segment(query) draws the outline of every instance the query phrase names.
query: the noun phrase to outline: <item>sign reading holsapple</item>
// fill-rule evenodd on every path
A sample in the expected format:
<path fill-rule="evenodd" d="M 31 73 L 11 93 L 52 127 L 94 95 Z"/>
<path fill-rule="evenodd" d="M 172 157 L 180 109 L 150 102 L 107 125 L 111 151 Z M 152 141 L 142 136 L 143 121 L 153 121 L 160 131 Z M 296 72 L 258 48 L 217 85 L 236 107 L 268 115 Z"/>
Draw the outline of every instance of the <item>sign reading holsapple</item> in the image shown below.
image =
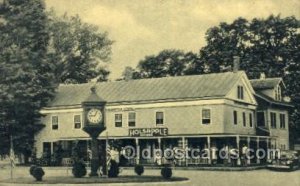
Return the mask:
<path fill-rule="evenodd" d="M 129 129 L 129 136 L 136 137 L 140 137 L 157 136 L 167 136 L 168 134 L 168 129 L 166 128 L 138 128 L 134 129 Z"/>

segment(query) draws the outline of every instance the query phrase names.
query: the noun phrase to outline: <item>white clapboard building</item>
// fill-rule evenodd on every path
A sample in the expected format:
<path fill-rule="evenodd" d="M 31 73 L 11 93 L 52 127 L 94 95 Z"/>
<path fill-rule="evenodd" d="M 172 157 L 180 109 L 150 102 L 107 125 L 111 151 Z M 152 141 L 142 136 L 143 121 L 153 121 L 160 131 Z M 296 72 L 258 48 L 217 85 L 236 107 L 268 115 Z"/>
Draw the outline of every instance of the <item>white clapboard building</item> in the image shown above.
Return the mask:
<path fill-rule="evenodd" d="M 66 161 L 71 155 L 71 149 L 75 142 L 81 146 L 82 154 L 87 154 L 90 138 L 83 130 L 83 109 L 81 104 L 90 94 L 91 87 L 95 87 L 97 95 L 106 101 L 104 112 L 106 129 L 99 137 L 100 142 L 106 140 L 106 134 L 109 139 L 119 140 L 123 146 L 129 145 L 142 148 L 153 147 L 161 149 L 179 147 L 184 148 L 188 147 L 192 148 L 209 149 L 215 147 L 220 149 L 225 146 L 234 147 L 241 149 L 243 145 L 255 149 L 262 148 L 266 149 L 271 148 L 289 149 L 289 128 L 288 111 L 292 106 L 283 99 L 282 93 L 285 87 L 281 78 L 264 78 L 250 81 L 244 71 L 229 72 L 187 76 L 158 78 L 124 81 L 62 85 L 58 87 L 56 95 L 52 102 L 40 111 L 44 116 L 41 121 L 45 126 L 35 137 L 35 145 L 38 157 L 54 153 L 57 146 L 61 145 L 63 149 L 63 157 Z M 181 160 L 177 165 L 202 164 L 209 164 L 213 161 L 209 158 L 204 160 Z M 138 152 L 134 159 L 134 163 L 154 164 L 155 159 L 143 159 Z M 250 163 L 260 163 L 261 161 L 254 159 Z"/>

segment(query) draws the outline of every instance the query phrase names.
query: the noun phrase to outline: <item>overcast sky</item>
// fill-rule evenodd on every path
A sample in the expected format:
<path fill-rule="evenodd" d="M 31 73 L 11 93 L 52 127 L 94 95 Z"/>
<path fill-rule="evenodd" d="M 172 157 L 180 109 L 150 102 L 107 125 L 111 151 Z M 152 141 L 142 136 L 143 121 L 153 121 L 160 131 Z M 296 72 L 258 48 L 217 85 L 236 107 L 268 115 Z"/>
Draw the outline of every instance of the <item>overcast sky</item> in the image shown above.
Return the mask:
<path fill-rule="evenodd" d="M 230 22 L 239 17 L 250 19 L 255 17 L 260 18 L 265 18 L 272 14 L 276 15 L 280 14 L 284 17 L 293 15 L 300 19 L 300 0 L 46 0 L 46 5 L 48 9 L 53 7 L 59 15 L 66 12 L 70 15 L 78 14 L 83 21 L 97 25 L 100 29 L 109 33 L 110 39 L 114 40 L 112 59 L 109 66 L 111 73 L 109 78 L 113 80 L 120 77 L 125 66 L 129 66 L 136 67 L 137 63 L 147 55 L 155 54 L 164 49 L 181 49 L 185 51 L 191 51 L 198 52 L 201 47 L 205 45 L 205 33 L 208 28 L 217 25 L 221 22 Z"/>

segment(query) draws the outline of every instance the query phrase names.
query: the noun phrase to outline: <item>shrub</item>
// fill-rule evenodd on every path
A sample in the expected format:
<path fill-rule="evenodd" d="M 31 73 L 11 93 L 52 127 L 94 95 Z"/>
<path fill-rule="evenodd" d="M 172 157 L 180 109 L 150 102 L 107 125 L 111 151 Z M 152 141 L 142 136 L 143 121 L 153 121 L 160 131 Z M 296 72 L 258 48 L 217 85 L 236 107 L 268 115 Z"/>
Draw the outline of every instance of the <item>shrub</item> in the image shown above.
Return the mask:
<path fill-rule="evenodd" d="M 36 165 L 32 165 L 29 170 L 31 176 L 32 175 L 33 177 L 33 171 L 37 166 Z"/>
<path fill-rule="evenodd" d="M 117 161 L 111 160 L 111 163 L 110 168 L 108 172 L 108 177 L 118 177 L 119 171 L 119 167 L 117 163 L 115 162 Z"/>
<path fill-rule="evenodd" d="M 168 179 L 170 179 L 172 175 L 172 169 L 169 167 L 163 167 L 161 170 L 161 174 L 163 178 Z"/>
<path fill-rule="evenodd" d="M 79 178 L 84 177 L 87 173 L 86 166 L 83 162 L 79 161 L 80 162 L 76 162 L 73 164 L 72 173 L 74 176 L 74 177 Z"/>
<path fill-rule="evenodd" d="M 140 176 L 141 175 L 144 173 L 144 167 L 141 165 L 136 165 L 134 171 L 135 169 L 135 173 Z"/>
<path fill-rule="evenodd" d="M 45 173 L 42 168 L 37 166 L 37 167 L 34 168 L 32 172 L 33 177 L 37 180 L 35 181 L 42 181 L 42 177 L 43 177 Z"/>

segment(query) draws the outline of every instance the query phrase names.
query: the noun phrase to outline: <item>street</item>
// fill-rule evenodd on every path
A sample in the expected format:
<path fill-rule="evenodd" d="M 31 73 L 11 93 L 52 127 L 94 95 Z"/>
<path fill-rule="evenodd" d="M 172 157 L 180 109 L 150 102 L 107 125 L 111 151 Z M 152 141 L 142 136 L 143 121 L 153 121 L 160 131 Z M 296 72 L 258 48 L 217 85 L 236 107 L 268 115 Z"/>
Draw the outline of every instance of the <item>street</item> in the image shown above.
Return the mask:
<path fill-rule="evenodd" d="M 173 170 L 173 175 L 180 177 L 186 177 L 190 179 L 188 181 L 167 183 L 143 183 L 143 185 L 179 185 L 177 186 L 186 185 L 216 186 L 296 186 L 300 185 L 300 170 L 293 172 L 276 172 L 263 169 L 264 170 L 242 171 L 211 171 L 189 170 L 177 170 Z M 72 176 L 71 171 L 64 168 L 56 167 L 54 168 L 44 168 L 46 174 L 44 177 L 45 181 L 48 177 L 55 176 Z M 10 178 L 10 169 L 7 167 L 0 169 L 0 186 L 12 185 L 14 184 L 1 183 L 1 180 Z M 14 177 L 30 177 L 28 170 L 28 167 L 19 167 L 14 170 Z M 144 175 L 160 175 L 160 170 L 150 170 L 146 169 Z M 131 170 L 122 170 L 121 175 L 133 175 L 135 171 Z M 126 184 L 110 184 L 113 185 L 140 185 L 141 183 L 130 184 Z M 98 184 L 88 184 L 91 185 L 100 185 Z M 33 185 L 39 185 L 38 183 Z M 77 186 L 81 184 L 76 184 Z"/>

